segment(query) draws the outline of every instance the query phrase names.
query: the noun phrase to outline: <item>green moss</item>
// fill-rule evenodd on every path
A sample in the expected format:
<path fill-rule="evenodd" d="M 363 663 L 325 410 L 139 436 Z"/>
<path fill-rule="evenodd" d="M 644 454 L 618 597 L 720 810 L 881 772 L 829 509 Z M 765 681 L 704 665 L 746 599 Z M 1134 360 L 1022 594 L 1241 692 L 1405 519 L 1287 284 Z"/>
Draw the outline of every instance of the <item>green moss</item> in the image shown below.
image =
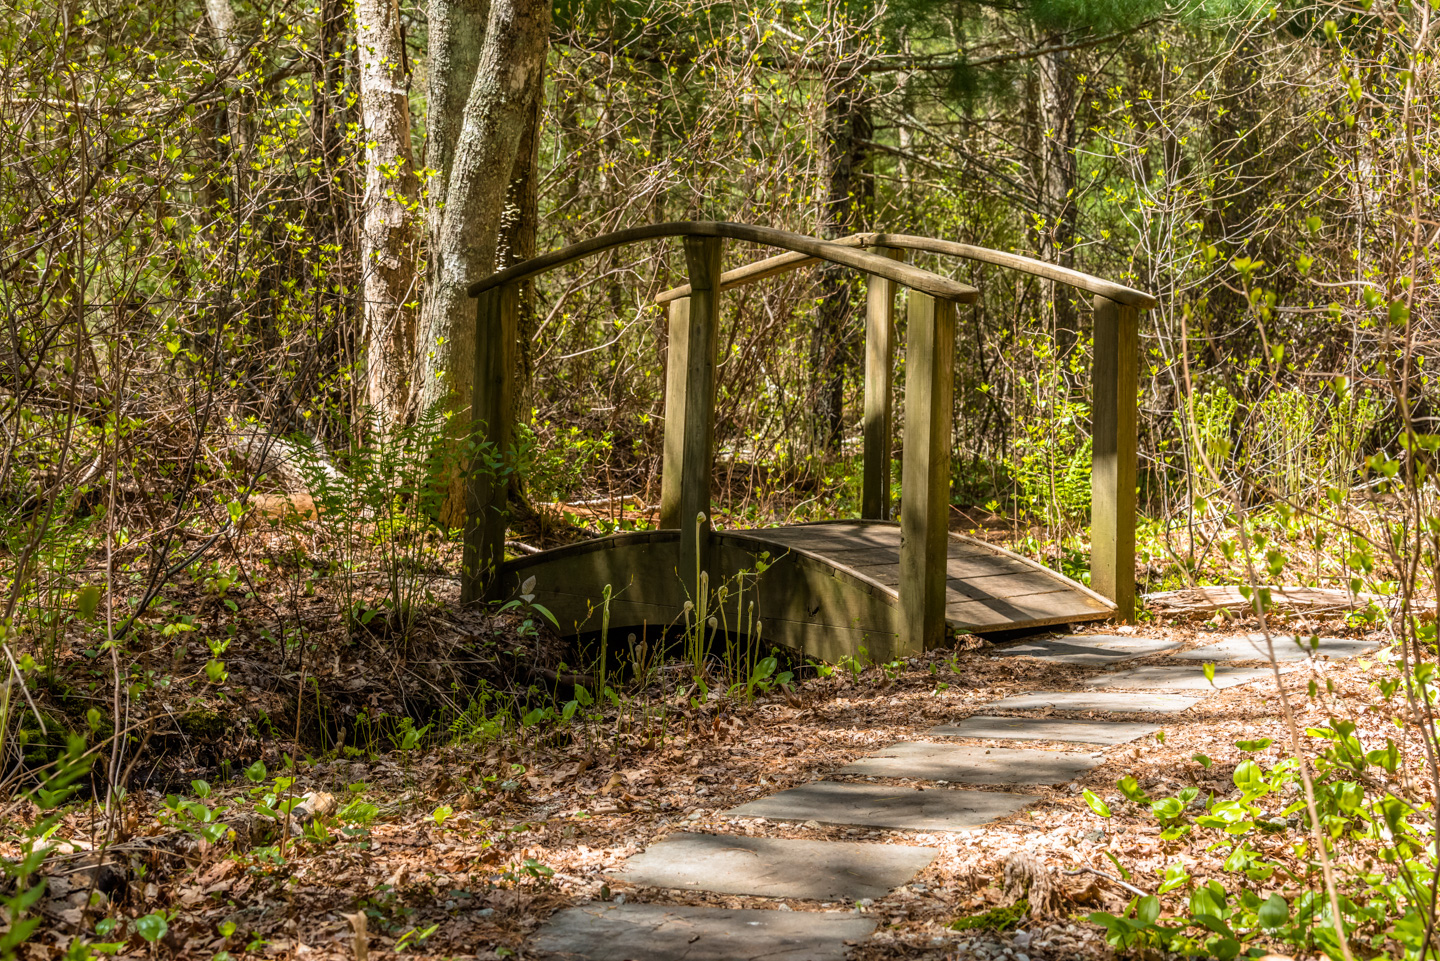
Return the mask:
<path fill-rule="evenodd" d="M 58 719 L 43 711 L 44 731 L 37 722 L 34 715 L 27 710 L 19 717 L 19 728 L 15 736 L 26 766 L 37 767 L 52 763 L 58 759 L 64 751 L 66 740 L 65 728 Z"/>
<path fill-rule="evenodd" d="M 225 720 L 217 710 L 195 709 L 177 717 L 177 723 L 181 731 L 189 737 L 205 740 L 217 740 L 225 734 Z"/>
<path fill-rule="evenodd" d="M 951 922 L 949 927 L 954 930 L 964 930 L 981 929 L 1002 932 L 1015 928 L 1027 915 L 1029 911 L 1028 899 L 1021 899 L 1012 905 L 994 908 L 981 914 L 960 917 Z"/>

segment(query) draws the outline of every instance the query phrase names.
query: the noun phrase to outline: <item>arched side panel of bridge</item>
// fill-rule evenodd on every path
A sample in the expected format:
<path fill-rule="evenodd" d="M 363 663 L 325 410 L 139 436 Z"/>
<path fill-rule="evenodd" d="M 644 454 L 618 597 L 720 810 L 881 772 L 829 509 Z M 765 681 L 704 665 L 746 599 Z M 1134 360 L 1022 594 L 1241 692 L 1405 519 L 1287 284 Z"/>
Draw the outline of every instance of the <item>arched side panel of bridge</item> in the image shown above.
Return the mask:
<path fill-rule="evenodd" d="M 910 653 L 904 642 L 899 589 L 900 526 L 895 523 L 851 520 L 813 523 L 780 528 L 712 532 L 707 559 L 712 589 L 726 583 L 728 590 L 723 612 L 712 611 L 732 634 L 757 636 L 761 645 L 776 642 L 832 663 L 863 648 L 879 662 Z M 564 634 L 593 632 L 602 629 L 602 598 L 609 587 L 608 619 L 612 649 L 628 633 L 645 632 L 652 646 L 667 628 L 683 623 L 683 605 L 696 591 L 681 580 L 680 531 L 662 530 L 613 535 L 509 561 L 502 566 L 496 590 L 512 595 L 533 575 L 535 599 L 554 613 Z M 951 534 L 947 541 L 945 616 L 950 629 L 975 633 L 1108 618 L 1114 611 L 1105 598 L 1033 561 L 962 535 Z M 737 580 L 742 571 L 755 571 L 761 559 L 769 566 L 763 573 Z"/>

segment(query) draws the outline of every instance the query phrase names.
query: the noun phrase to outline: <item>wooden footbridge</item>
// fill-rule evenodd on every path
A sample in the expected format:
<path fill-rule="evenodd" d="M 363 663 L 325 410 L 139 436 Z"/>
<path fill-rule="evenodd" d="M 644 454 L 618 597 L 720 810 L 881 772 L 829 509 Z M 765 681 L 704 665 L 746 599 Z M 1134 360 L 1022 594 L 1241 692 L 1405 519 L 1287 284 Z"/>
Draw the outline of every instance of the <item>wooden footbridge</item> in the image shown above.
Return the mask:
<path fill-rule="evenodd" d="M 564 629 L 666 627 L 683 620 L 688 600 L 727 630 L 743 631 L 758 617 L 763 638 L 830 661 L 864 647 L 878 660 L 942 646 L 950 630 L 984 633 L 1133 615 L 1138 312 L 1157 303 L 1141 291 L 1022 256 L 929 238 L 867 232 L 831 242 L 770 228 L 723 222 L 677 222 L 639 227 L 600 236 L 513 266 L 470 286 L 478 302 L 474 412 L 490 451 L 510 451 L 518 283 L 538 274 L 617 247 L 664 237 L 683 237 L 690 284 L 657 297 L 670 306 L 660 526 L 658 530 L 617 534 L 510 560 L 504 556 L 508 478 L 479 463 L 470 475 L 462 600 L 513 595 L 533 575 L 535 599 L 556 614 Z M 1094 297 L 1093 431 L 1091 588 L 1086 587 L 1030 559 L 948 531 L 955 305 L 975 302 L 977 289 L 904 262 L 911 250 L 994 264 L 1077 288 Z M 820 261 L 843 265 L 867 275 L 862 518 L 752 530 L 716 530 L 711 523 L 717 333 L 721 292 Z M 899 522 L 890 523 L 894 306 L 898 286 L 908 288 L 904 427 Z M 720 260 L 726 239 L 778 247 L 783 254 L 723 273 Z"/>

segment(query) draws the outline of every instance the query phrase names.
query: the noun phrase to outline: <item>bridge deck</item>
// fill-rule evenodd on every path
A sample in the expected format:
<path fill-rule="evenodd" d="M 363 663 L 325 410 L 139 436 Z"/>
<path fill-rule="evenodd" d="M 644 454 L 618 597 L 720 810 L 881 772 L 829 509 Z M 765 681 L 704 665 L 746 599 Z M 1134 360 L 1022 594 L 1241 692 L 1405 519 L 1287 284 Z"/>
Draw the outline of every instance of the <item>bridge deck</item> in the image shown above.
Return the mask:
<path fill-rule="evenodd" d="M 962 535 L 951 534 L 948 545 L 946 615 L 949 626 L 963 632 L 985 633 L 1109 618 L 1114 613 L 1113 604 L 1079 584 L 1027 558 Z M 808 551 L 865 576 L 890 589 L 899 591 L 900 527 L 888 523 L 836 521 L 741 532 L 786 547 Z"/>
<path fill-rule="evenodd" d="M 835 521 L 784 527 L 713 531 L 708 566 L 712 593 L 727 584 L 727 598 L 717 611 L 714 599 L 708 605 L 730 631 L 744 632 L 753 612 L 763 623 L 763 638 L 830 661 L 864 647 L 876 660 L 911 653 L 900 649 L 899 574 L 900 526 L 880 521 Z M 554 612 L 565 634 L 599 630 L 602 619 L 602 596 L 609 585 L 609 630 L 662 628 L 684 623 L 684 602 L 697 595 L 697 585 L 684 585 L 678 575 L 679 531 L 657 530 L 604 537 L 506 561 L 492 590 L 492 597 L 513 596 L 522 582 L 534 575 L 536 601 Z M 1089 589 L 1029 559 L 961 535 L 949 535 L 946 617 L 950 628 L 961 632 L 986 633 L 1109 618 L 1116 612 L 1113 604 Z"/>

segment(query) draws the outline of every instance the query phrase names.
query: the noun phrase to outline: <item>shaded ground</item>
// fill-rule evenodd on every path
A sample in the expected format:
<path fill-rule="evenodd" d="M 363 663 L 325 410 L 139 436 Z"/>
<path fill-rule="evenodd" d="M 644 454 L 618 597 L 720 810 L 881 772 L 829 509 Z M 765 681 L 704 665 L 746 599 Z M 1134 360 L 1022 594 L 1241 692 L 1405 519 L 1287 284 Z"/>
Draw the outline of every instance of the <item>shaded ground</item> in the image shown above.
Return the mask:
<path fill-rule="evenodd" d="M 1273 679 L 1212 694 L 1184 715 L 1159 717 L 1164 737 L 1106 750 L 1102 764 L 1071 785 L 1030 790 L 1042 799 L 1028 811 L 986 828 L 952 834 L 881 831 L 727 818 L 718 813 L 736 804 L 803 782 L 894 740 L 919 737 L 936 724 L 960 719 L 1011 693 L 1072 687 L 1097 669 L 1066 668 L 1021 658 L 993 659 L 983 650 L 932 653 L 902 664 L 807 680 L 793 693 L 772 692 L 747 705 L 724 700 L 696 706 L 678 688 L 668 696 L 669 729 L 654 720 L 660 704 L 630 703 L 567 729 L 539 728 L 412 751 L 314 751 L 295 766 L 292 794 L 333 794 L 339 816 L 319 816 L 325 837 L 291 838 L 281 849 L 261 832 L 253 843 L 200 845 L 183 857 L 147 838 L 173 836 L 184 819 L 166 813 L 163 796 L 142 786 L 132 789 L 114 846 L 128 884 L 84 910 L 91 874 L 85 856 L 104 836 L 96 808 L 71 810 L 57 832 L 77 853 L 53 863 L 44 925 L 30 956 L 50 957 L 79 931 L 93 938 L 97 918 L 114 917 L 129 951 L 149 952 L 125 922 L 157 911 L 170 913 L 159 953 L 177 956 L 354 957 L 357 913 L 363 913 L 367 947 L 437 957 L 498 957 L 524 953 L 524 939 L 553 910 L 590 899 L 614 898 L 804 911 L 839 905 L 633 889 L 605 872 L 658 838 L 680 828 L 773 837 L 897 840 L 939 848 L 941 854 L 914 882 L 875 903 L 852 906 L 882 922 L 876 936 L 854 950 L 856 959 L 941 958 L 1011 949 L 1037 959 L 1107 954 L 1098 928 L 1074 918 L 1096 908 L 1117 910 L 1130 895 L 1095 876 L 1065 881 L 1066 899 L 1052 918 L 1001 934 L 949 930 L 950 922 L 1003 906 L 1002 872 L 1012 854 L 1029 854 L 1048 872 L 1086 867 L 1114 873 L 1108 853 L 1123 863 L 1141 888 L 1153 891 L 1166 865 L 1179 858 L 1197 878 L 1220 873 L 1220 856 L 1188 841 L 1163 842 L 1154 819 L 1134 817 L 1114 786 L 1127 773 L 1156 796 L 1192 785 L 1221 796 L 1235 792 L 1236 739 L 1276 738 L 1258 757 L 1275 761 L 1286 739 Z M 1304 726 L 1334 715 L 1362 719 L 1361 737 L 1390 724 L 1369 682 L 1386 668 L 1371 657 L 1319 666 L 1319 697 L 1306 697 L 1310 668 L 1284 676 Z M 216 781 L 207 805 L 249 811 L 282 765 L 274 763 L 258 783 L 195 769 Z M 1191 642 L 1224 636 L 1202 624 L 1144 628 L 1141 633 Z M 1106 823 L 1094 815 L 1079 794 L 1085 788 L 1108 800 L 1116 815 Z M 1411 794 L 1423 800 L 1429 787 L 1416 781 Z"/>

